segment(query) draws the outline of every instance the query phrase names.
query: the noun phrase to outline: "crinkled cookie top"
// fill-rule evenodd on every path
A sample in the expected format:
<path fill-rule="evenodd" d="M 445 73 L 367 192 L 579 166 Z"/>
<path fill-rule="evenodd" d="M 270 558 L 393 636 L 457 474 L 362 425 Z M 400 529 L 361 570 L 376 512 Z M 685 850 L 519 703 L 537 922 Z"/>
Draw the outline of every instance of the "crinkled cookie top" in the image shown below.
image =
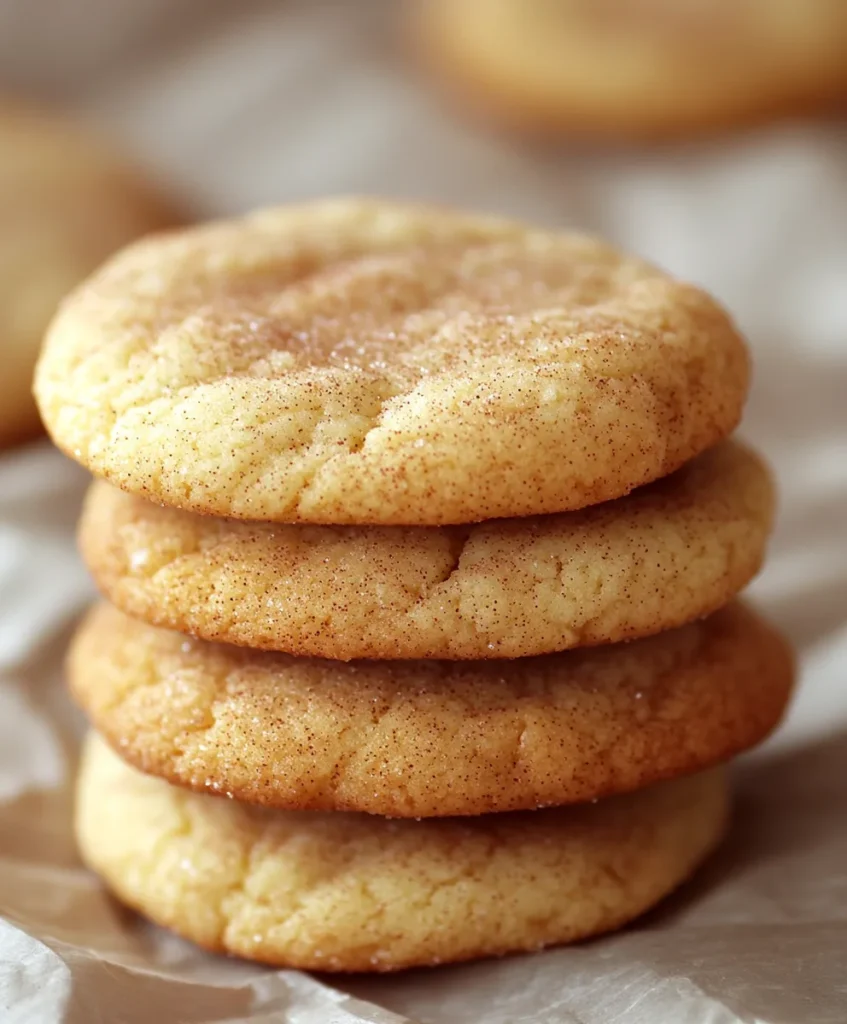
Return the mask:
<path fill-rule="evenodd" d="M 616 497 L 673 470 L 730 432 L 739 420 L 749 381 L 746 348 L 725 312 L 706 294 L 596 240 L 443 209 L 374 201 L 338 200 L 280 209 L 142 241 L 123 251 L 70 296 L 53 322 L 37 373 L 36 391 L 43 417 L 57 444 L 88 468 L 130 492 L 177 507 L 238 518 L 323 523 L 445 524 L 575 509 Z"/>

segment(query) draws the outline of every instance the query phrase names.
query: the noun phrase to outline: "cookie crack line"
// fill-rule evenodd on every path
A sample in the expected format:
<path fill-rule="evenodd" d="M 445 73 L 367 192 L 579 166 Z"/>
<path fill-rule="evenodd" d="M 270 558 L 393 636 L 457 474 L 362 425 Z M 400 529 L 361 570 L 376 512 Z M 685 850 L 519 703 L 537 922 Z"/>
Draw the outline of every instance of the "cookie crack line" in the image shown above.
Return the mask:
<path fill-rule="evenodd" d="M 428 581 L 421 591 L 415 603 L 419 604 L 429 598 L 435 590 L 440 588 L 449 583 L 460 570 L 463 556 L 471 541 L 472 533 L 471 528 L 460 528 L 454 527 L 448 539 L 450 550 L 450 557 L 447 563 L 432 580 Z M 459 615 L 463 616 L 460 608 Z"/>
<path fill-rule="evenodd" d="M 294 499 L 294 504 L 299 514 L 307 521 L 309 517 L 306 507 L 310 493 L 314 490 L 319 477 L 340 461 L 358 456 L 367 448 L 369 441 L 380 428 L 386 410 L 393 400 L 402 396 L 394 394 L 384 398 L 381 402 L 381 406 L 377 413 L 371 415 L 369 424 L 360 438 L 351 442 L 347 450 L 343 452 L 328 454 L 325 460 L 320 462 L 308 470 L 306 478 L 300 482 L 298 493 Z M 316 430 L 320 428 L 320 424 L 316 424 Z"/>

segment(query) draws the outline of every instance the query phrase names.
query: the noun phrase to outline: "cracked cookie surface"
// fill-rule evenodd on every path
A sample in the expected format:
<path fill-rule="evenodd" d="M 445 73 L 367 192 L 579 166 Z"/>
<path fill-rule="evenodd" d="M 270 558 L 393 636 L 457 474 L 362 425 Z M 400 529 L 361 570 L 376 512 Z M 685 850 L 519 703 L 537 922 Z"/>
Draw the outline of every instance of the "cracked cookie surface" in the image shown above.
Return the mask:
<path fill-rule="evenodd" d="M 73 123 L 38 110 L 0 100 L 0 358 L 0 447 L 26 439 L 41 429 L 31 390 L 32 375 L 43 334 L 61 298 L 112 253 L 138 236 L 176 223 L 175 213 L 109 150 Z"/>
<path fill-rule="evenodd" d="M 362 200 L 339 200 L 267 211 L 130 246 L 66 300 L 49 333 L 35 382 L 44 421 L 58 445 L 88 468 L 131 493 L 180 508 L 239 518 L 290 522 L 434 525 L 571 510 L 616 497 L 674 470 L 731 432 L 739 420 L 749 381 L 746 348 L 727 315 L 708 295 L 596 240 L 435 208 Z"/>
<path fill-rule="evenodd" d="M 725 773 L 716 770 L 595 804 L 566 809 L 487 816 L 475 820 L 397 821 L 352 814 L 321 814 L 256 810 L 228 801 L 179 790 L 130 769 L 94 735 L 84 753 L 78 785 L 76 831 L 83 858 L 119 898 L 153 920 L 210 949 L 283 966 L 332 971 L 385 971 L 538 949 L 618 928 L 653 905 L 687 878 L 721 838 L 728 812 Z"/>
<path fill-rule="evenodd" d="M 847 7 L 842 0 L 708 0 L 699 4 L 674 0 L 420 0 L 415 27 L 419 47 L 433 70 L 481 113 L 516 130 L 543 136 L 570 133 L 612 137 L 657 138 L 719 129 L 829 107 L 835 109 L 847 90 Z"/>
<path fill-rule="evenodd" d="M 286 809 L 359 811 L 398 817 L 469 815 L 583 801 L 633 789 L 721 762 L 759 742 L 779 722 L 790 694 L 793 672 L 791 655 L 780 636 L 742 605 L 733 605 L 706 619 L 647 640 L 536 658 L 497 662 L 333 662 L 215 645 L 144 625 L 103 604 L 88 615 L 72 646 L 68 666 L 71 690 L 98 730 L 131 764 L 183 786 Z"/>
<path fill-rule="evenodd" d="M 751 451 L 730 440 L 701 455 L 674 474 L 612 502 L 576 512 L 460 527 L 356 527 L 289 525 L 225 520 L 166 508 L 126 494 L 102 482 L 94 483 L 85 505 L 79 535 L 84 558 L 103 592 L 124 611 L 151 623 L 216 641 L 327 658 L 489 658 L 518 657 L 650 635 L 682 624 L 720 608 L 751 579 L 760 566 L 773 515 L 774 493 L 767 469 Z"/>

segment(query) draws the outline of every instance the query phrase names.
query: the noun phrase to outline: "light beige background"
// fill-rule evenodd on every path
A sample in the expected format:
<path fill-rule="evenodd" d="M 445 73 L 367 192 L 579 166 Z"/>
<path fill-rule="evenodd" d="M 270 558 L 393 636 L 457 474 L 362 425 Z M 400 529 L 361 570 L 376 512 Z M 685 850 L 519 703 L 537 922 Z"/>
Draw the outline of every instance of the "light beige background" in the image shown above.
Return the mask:
<path fill-rule="evenodd" d="M 212 214 L 343 190 L 431 198 L 596 230 L 713 289 L 731 308 L 750 337 L 757 361 L 756 384 L 744 432 L 768 453 L 781 479 L 782 513 L 769 567 L 752 591 L 762 606 L 789 632 L 802 652 L 803 687 L 787 728 L 742 774 L 735 836 L 702 879 L 644 923 L 618 937 L 543 955 L 387 979 L 349 981 L 335 988 L 295 973 L 264 971 L 203 956 L 120 913 L 75 862 L 67 819 L 75 727 L 60 689 L 60 656 L 67 626 L 91 592 L 72 548 L 72 525 L 84 477 L 43 445 L 0 456 L 0 914 L 0 1018 L 4 1024 L 87 1024 L 96 1019 L 142 1024 L 257 1021 L 330 1022 L 377 1021 L 627 1024 L 841 1023 L 847 1019 L 847 380 L 847 133 L 843 124 L 772 128 L 750 136 L 647 153 L 569 148 L 531 153 L 465 124 L 419 81 L 393 35 L 397 2 L 224 2 L 208 0 L 0 0 L 0 83 L 67 104 L 117 137 L 195 206 Z"/>

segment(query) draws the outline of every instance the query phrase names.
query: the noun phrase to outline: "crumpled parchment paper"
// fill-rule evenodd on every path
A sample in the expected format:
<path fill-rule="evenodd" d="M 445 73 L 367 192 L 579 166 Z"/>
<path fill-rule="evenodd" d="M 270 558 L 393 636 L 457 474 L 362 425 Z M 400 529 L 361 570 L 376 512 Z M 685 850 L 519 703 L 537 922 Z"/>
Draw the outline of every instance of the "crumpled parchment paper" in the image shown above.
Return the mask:
<path fill-rule="evenodd" d="M 801 653 L 802 687 L 785 729 L 738 768 L 736 824 L 730 840 L 697 880 L 639 924 L 618 936 L 544 954 L 384 978 L 321 979 L 208 957 L 119 909 L 76 861 L 70 828 L 71 778 L 80 723 L 61 690 L 61 653 L 75 617 L 93 593 L 73 549 L 73 524 L 86 478 L 43 443 L 0 456 L 0 1021 L 4 1024 L 140 1024 L 426 1022 L 510 1024 L 840 1024 L 847 1020 L 847 130 L 843 124 L 774 127 L 747 136 L 645 152 L 575 149 L 529 151 L 463 123 L 417 78 L 391 36 L 391 0 L 277 2 L 136 4 L 89 0 L 57 9 L 52 0 L 0 0 L 0 82 L 66 100 L 133 150 L 193 204 L 213 214 L 333 192 L 369 192 L 443 200 L 598 231 L 713 290 L 733 310 L 749 337 L 758 363 L 754 392 L 743 432 L 769 455 L 781 480 L 782 514 L 767 570 L 751 590 L 755 599 L 792 637 Z"/>

